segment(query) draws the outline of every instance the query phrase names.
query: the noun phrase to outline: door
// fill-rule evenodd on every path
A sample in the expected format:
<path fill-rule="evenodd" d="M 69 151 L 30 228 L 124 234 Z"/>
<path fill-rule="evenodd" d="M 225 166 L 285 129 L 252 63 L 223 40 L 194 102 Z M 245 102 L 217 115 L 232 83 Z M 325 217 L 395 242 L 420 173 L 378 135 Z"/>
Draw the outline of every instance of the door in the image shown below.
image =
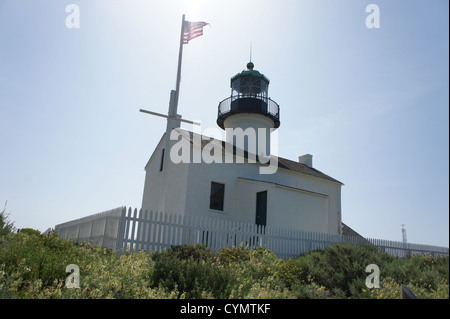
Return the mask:
<path fill-rule="evenodd" d="M 267 191 L 262 191 L 264 192 L 259 192 L 257 193 L 256 204 L 256 216 L 255 223 L 258 225 L 266 226 L 267 216 Z"/>

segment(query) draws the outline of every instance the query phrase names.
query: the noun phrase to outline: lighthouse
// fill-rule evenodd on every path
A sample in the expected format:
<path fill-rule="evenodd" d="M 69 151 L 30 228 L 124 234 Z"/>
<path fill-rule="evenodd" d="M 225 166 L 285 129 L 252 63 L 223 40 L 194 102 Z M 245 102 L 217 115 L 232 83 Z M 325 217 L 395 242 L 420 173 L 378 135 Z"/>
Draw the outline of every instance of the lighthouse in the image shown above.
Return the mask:
<path fill-rule="evenodd" d="M 175 139 L 164 133 L 145 167 L 146 172 L 142 208 L 149 211 L 174 213 L 181 216 L 215 217 L 230 221 L 246 222 L 262 226 L 281 227 L 333 234 L 341 234 L 341 182 L 312 167 L 312 155 L 304 155 L 295 160 L 279 157 L 276 145 L 278 129 L 280 125 L 280 106 L 269 97 L 269 79 L 255 68 L 254 63 L 248 62 L 244 70 L 231 77 L 230 82 L 231 91 L 229 96 L 218 103 L 216 122 L 219 130 L 225 130 L 226 140 L 208 136 L 201 133 L 180 128 L 171 131 L 177 134 Z M 173 142 L 169 149 L 166 142 L 170 137 Z"/>
<path fill-rule="evenodd" d="M 271 156 L 270 147 L 270 142 L 271 132 L 280 126 L 279 106 L 276 102 L 269 98 L 268 93 L 269 80 L 265 75 L 254 69 L 254 64 L 249 62 L 246 69 L 231 78 L 231 95 L 220 102 L 218 108 L 217 125 L 226 131 L 226 136 L 227 142 L 252 154 L 259 156 L 266 157 Z"/>
<path fill-rule="evenodd" d="M 232 77 L 230 82 L 231 94 L 219 103 L 216 123 L 219 127 L 212 138 L 197 130 L 190 131 L 180 127 L 180 122 L 196 125 L 201 124 L 182 118 L 178 111 L 178 105 L 183 45 L 204 33 L 202 28 L 208 23 L 185 21 L 183 14 L 180 42 L 176 90 L 171 90 L 168 115 L 145 110 L 139 111 L 167 119 L 167 126 L 145 166 L 145 178 L 141 210 L 119 227 L 121 238 L 129 240 L 129 244 L 138 248 L 151 243 L 166 245 L 200 242 L 210 244 L 215 242 L 226 246 L 252 242 L 260 245 L 253 232 L 246 234 L 245 229 L 257 229 L 251 225 L 266 227 L 267 233 L 276 234 L 275 230 L 304 231 L 336 235 L 342 235 L 341 200 L 341 182 L 321 172 L 312 165 L 312 155 L 307 154 L 292 160 L 278 156 L 277 140 L 280 123 L 280 106 L 268 96 L 269 81 L 265 75 L 254 69 L 254 64 L 250 61 L 244 70 Z M 196 226 L 210 218 L 208 229 L 202 230 Z M 107 213 L 107 223 L 120 215 Z M 226 132 L 226 142 L 221 138 L 220 129 Z M 230 231 L 222 232 L 224 225 L 231 225 Z M 88 219 L 90 228 L 97 217 Z M 170 226 L 161 232 L 163 226 Z M 122 215 L 122 207 L 117 212 Z M 183 220 L 193 220 L 184 224 Z M 198 103 L 203 103 L 200 96 Z M 79 228 L 77 220 L 74 225 Z"/>

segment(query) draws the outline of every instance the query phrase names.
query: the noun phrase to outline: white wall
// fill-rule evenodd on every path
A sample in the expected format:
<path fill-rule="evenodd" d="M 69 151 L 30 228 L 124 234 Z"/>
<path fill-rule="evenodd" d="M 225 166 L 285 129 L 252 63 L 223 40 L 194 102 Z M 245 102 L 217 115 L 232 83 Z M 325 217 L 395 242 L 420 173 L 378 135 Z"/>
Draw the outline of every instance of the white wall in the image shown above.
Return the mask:
<path fill-rule="evenodd" d="M 172 163 L 168 152 L 166 150 L 167 159 L 164 163 L 162 172 L 160 169 L 162 154 L 162 150 L 165 149 L 165 137 L 163 137 L 157 147 L 146 167 L 146 171 L 142 207 L 144 210 L 184 214 L 186 197 L 188 164 L 181 163 L 177 164 Z M 167 174 L 167 190 L 165 190 L 164 181 L 164 174 Z"/>
<path fill-rule="evenodd" d="M 329 196 L 319 195 L 302 191 L 294 190 L 290 188 L 276 186 L 274 192 L 274 201 L 277 205 L 268 217 L 271 223 L 276 226 L 290 228 L 294 225 L 298 228 L 316 232 L 328 233 L 329 215 Z"/>
<path fill-rule="evenodd" d="M 281 227 L 306 229 L 312 231 L 336 234 L 340 233 L 341 212 L 340 191 L 341 184 L 323 180 L 282 169 L 272 175 L 261 175 L 257 164 L 218 163 L 204 164 L 190 164 L 188 171 L 188 175 L 186 203 L 186 213 L 203 216 L 216 216 L 229 219 L 254 223 L 256 211 L 256 193 L 266 190 L 268 191 L 267 212 L 267 224 Z M 209 201 L 211 182 L 225 183 L 224 211 L 209 210 Z"/>
<path fill-rule="evenodd" d="M 340 233 L 341 213 L 341 207 L 340 192 L 341 184 L 282 169 L 278 169 L 277 173 L 269 175 L 260 175 L 258 164 L 216 163 L 207 164 L 203 163 L 180 164 L 166 163 L 163 172 L 159 172 L 161 151 L 163 143 L 161 142 L 152 159 L 148 164 L 144 189 L 143 208 L 160 211 L 161 201 L 164 201 L 164 212 L 203 216 L 210 216 L 254 223 L 256 211 L 256 192 L 268 190 L 267 224 L 275 226 L 290 228 L 298 228 L 312 231 L 336 234 Z M 224 210 L 220 211 L 209 209 L 209 203 L 211 182 L 225 183 Z M 163 194 L 163 173 L 167 170 L 168 175 L 168 189 L 167 194 Z"/>
<path fill-rule="evenodd" d="M 253 113 L 240 113 L 229 116 L 224 122 L 225 129 L 232 128 L 238 136 L 228 136 L 230 131 L 227 132 L 226 141 L 235 145 L 240 148 L 250 152 L 254 154 L 267 156 L 271 154 L 270 147 L 271 133 L 270 129 L 274 127 L 274 122 L 266 116 Z M 254 149 L 249 149 L 248 141 L 240 145 L 236 143 L 236 139 L 244 141 L 245 133 L 245 131 L 250 128 L 255 134 L 254 136 L 255 140 L 253 145 Z M 261 139 L 261 145 L 258 143 Z M 259 134 L 263 131 L 263 135 Z M 236 133 L 241 132 L 241 134 Z M 242 135 L 243 131 L 244 135 Z"/>
<path fill-rule="evenodd" d="M 247 222 L 255 222 L 256 204 L 256 193 L 263 191 L 267 191 L 267 225 L 279 227 L 303 229 L 318 232 L 329 233 L 328 225 L 330 221 L 328 217 L 329 215 L 329 196 L 322 195 L 298 190 L 291 188 L 282 186 L 272 183 L 249 180 L 238 178 L 237 185 L 237 190 L 236 207 L 239 215 L 244 216 Z"/>

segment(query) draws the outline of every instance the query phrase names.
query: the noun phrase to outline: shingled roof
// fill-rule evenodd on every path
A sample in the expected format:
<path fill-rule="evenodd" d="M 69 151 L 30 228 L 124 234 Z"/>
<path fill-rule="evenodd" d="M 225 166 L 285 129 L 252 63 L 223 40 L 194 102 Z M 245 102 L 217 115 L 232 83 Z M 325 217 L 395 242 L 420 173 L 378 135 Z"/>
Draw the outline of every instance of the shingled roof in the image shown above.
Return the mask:
<path fill-rule="evenodd" d="M 278 157 L 278 168 L 284 169 L 306 175 L 329 181 L 336 183 L 343 184 L 343 183 L 329 176 L 314 168 L 308 166 L 299 162 L 293 161 L 282 157 Z M 182 129 L 178 129 L 183 137 L 189 140 L 190 144 L 194 145 L 194 135 L 198 141 L 201 141 L 201 149 L 211 142 L 216 143 L 220 143 L 222 148 L 223 154 L 225 153 L 226 147 L 227 142 L 209 137 L 205 136 Z M 236 155 L 238 149 L 235 145 L 231 146 L 233 150 L 233 155 Z M 244 159 L 248 159 L 248 152 L 243 150 L 244 154 Z M 258 162 L 258 155 L 256 159 Z"/>
<path fill-rule="evenodd" d="M 325 174 L 318 170 L 301 163 L 280 157 L 278 157 L 278 166 L 279 168 L 283 168 L 300 173 L 308 175 L 327 180 L 338 183 L 343 184 L 343 183 Z"/>

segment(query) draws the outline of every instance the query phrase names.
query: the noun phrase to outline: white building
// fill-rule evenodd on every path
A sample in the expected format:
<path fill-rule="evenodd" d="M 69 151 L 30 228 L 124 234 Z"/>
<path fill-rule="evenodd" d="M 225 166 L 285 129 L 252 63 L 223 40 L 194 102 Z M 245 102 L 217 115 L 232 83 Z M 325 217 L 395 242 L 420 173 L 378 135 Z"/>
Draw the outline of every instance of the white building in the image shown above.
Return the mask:
<path fill-rule="evenodd" d="M 299 157 L 298 162 L 272 156 L 269 162 L 271 133 L 280 126 L 278 105 L 268 97 L 268 89 L 269 81 L 264 75 L 253 69 L 253 63 L 249 62 L 246 69 L 231 79 L 231 96 L 219 104 L 217 123 L 221 129 L 227 130 L 226 142 L 184 130 L 179 129 L 179 122 L 168 119 L 168 132 L 174 137 L 170 140 L 165 132 L 145 167 L 146 173 L 142 205 L 143 210 L 160 211 L 184 215 L 212 216 L 232 220 L 333 234 L 341 234 L 341 182 L 319 171 L 312 166 L 312 156 L 308 154 Z M 262 171 L 271 167 L 275 168 L 269 173 Z M 252 143 L 254 137 L 257 143 Z"/>

